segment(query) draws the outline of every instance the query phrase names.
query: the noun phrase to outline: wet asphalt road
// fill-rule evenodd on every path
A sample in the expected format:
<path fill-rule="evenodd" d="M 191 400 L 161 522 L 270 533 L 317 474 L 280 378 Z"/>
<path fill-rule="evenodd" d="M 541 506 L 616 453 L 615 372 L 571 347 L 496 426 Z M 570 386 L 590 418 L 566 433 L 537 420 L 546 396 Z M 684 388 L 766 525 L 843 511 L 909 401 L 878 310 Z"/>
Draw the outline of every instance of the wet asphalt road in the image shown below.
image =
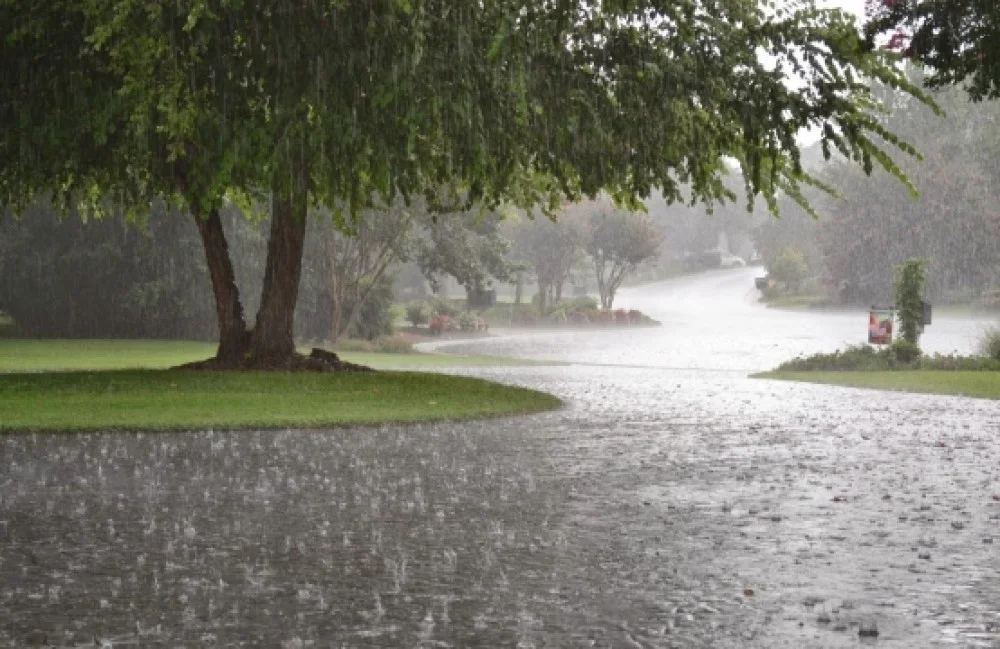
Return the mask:
<path fill-rule="evenodd" d="M 1000 407 L 990 401 L 877 392 L 747 379 L 745 375 L 800 352 L 834 349 L 865 334 L 863 316 L 776 313 L 759 308 L 745 289 L 753 271 L 739 269 L 637 289 L 622 295 L 623 306 L 639 306 L 664 320 L 663 328 L 618 333 L 553 334 L 482 341 L 463 350 L 564 359 L 578 365 L 462 370 L 555 392 L 569 404 L 558 412 L 504 421 L 305 433 L 295 431 L 161 435 L 0 436 L 0 647 L 36 644 L 172 647 L 855 647 L 1000 647 Z M 984 322 L 939 317 L 923 343 L 931 351 L 968 350 Z"/>

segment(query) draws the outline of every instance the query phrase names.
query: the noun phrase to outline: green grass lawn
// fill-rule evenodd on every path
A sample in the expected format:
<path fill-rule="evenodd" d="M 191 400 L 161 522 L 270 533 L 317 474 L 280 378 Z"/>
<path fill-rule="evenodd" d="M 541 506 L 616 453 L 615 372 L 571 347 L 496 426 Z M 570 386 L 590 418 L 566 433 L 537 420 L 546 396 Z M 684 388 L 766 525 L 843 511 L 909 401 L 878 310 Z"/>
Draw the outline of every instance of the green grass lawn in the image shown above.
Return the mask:
<path fill-rule="evenodd" d="M 168 341 L 70 341 L 0 340 L 0 430 L 162 430 L 220 428 L 310 428 L 382 423 L 454 420 L 535 412 L 559 407 L 561 402 L 551 395 L 473 378 L 409 371 L 362 373 L 201 372 L 165 369 L 213 355 L 212 344 Z M 342 353 L 345 360 L 378 368 L 426 369 L 511 363 L 502 359 L 418 354 Z"/>
<path fill-rule="evenodd" d="M 128 370 L 122 371 L 15 374 L 0 375 L 0 430 L 163 430 L 221 428 L 310 428 L 377 423 L 452 420 L 536 412 L 560 407 L 561 402 L 551 395 L 473 378 L 414 372 L 347 373 L 203 372 L 179 371 Z"/>
<path fill-rule="evenodd" d="M 211 357 L 215 352 L 215 345 L 210 343 L 179 341 L 123 340 L 54 340 L 0 339 L 0 373 L 21 372 L 46 372 L 78 370 L 139 369 L 164 369 Z M 355 352 L 337 352 L 343 360 L 380 369 L 402 369 L 411 370 L 453 367 L 517 365 L 532 364 L 528 361 L 478 356 L 457 356 L 441 354 L 407 353 L 398 354 Z"/>
<path fill-rule="evenodd" d="M 775 371 L 755 375 L 756 378 L 765 378 L 837 385 L 841 386 L 922 393 L 954 395 L 992 399 L 1000 399 L 1000 372 L 980 371 L 909 370 L 896 371 L 819 371 L 795 372 Z"/>

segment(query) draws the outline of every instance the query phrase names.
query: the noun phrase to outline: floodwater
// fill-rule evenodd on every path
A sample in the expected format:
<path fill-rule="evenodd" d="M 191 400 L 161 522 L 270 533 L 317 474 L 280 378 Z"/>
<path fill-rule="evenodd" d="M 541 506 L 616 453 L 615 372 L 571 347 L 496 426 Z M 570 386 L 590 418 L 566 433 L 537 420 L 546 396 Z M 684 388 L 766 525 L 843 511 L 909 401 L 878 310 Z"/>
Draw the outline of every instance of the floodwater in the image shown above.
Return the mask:
<path fill-rule="evenodd" d="M 1000 408 L 992 401 L 879 392 L 748 379 L 746 375 L 799 353 L 836 349 L 865 336 L 865 315 L 770 312 L 752 303 L 752 270 L 742 269 L 646 286 L 623 293 L 620 305 L 639 307 L 665 322 L 659 329 L 505 337 L 459 346 L 461 351 L 560 359 L 573 365 L 459 370 L 555 392 L 568 402 L 565 410 L 511 420 L 354 430 L 183 434 L 9 435 L 0 439 L 0 646 L 281 647 L 1000 647 Z M 968 351 L 987 322 L 937 316 L 922 342 L 929 351 Z"/>

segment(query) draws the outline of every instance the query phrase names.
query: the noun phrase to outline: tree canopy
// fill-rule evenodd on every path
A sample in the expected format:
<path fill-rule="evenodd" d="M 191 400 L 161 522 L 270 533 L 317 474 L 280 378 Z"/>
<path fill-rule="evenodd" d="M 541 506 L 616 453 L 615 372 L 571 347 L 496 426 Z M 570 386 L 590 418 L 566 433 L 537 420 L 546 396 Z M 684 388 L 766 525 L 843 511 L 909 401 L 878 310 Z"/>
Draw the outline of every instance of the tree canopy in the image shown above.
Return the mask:
<path fill-rule="evenodd" d="M 927 80 L 930 88 L 965 83 L 970 96 L 975 100 L 1000 98 L 1000 5 L 994 0 L 866 0 L 866 10 L 870 21 L 865 29 L 868 47 L 874 47 L 879 37 L 887 38 L 887 46 L 917 60 L 933 71 Z"/>
<path fill-rule="evenodd" d="M 292 326 L 310 201 L 347 205 L 346 220 L 377 198 L 387 202 L 452 186 L 468 202 L 491 208 L 508 199 L 526 205 L 606 192 L 627 203 L 646 197 L 657 187 L 668 200 L 712 201 L 733 196 L 722 181 L 724 159 L 739 161 L 750 197 L 762 196 L 772 208 L 779 192 L 801 198 L 800 184 L 812 182 L 801 170 L 796 135 L 804 128 L 818 129 L 825 151 L 834 148 L 869 172 L 876 163 L 899 173 L 884 145 L 913 150 L 882 127 L 867 82 L 870 78 L 920 95 L 881 50 L 865 49 L 853 19 L 802 0 L 773 9 L 756 0 L 640 0 L 594 3 L 565 0 L 379 0 L 363 3 L 334 0 L 53 0 L 0 0 L 0 23 L 12 26 L 5 35 L 0 91 L 0 186 L 3 201 L 19 209 L 40 192 L 53 191 L 65 199 L 112 197 L 140 212 L 154 196 L 167 195 L 184 203 L 199 221 L 220 324 L 220 360 L 239 363 L 293 356 Z M 218 210 L 228 196 L 270 195 L 272 221 L 260 307 L 254 327 L 246 326 Z"/>

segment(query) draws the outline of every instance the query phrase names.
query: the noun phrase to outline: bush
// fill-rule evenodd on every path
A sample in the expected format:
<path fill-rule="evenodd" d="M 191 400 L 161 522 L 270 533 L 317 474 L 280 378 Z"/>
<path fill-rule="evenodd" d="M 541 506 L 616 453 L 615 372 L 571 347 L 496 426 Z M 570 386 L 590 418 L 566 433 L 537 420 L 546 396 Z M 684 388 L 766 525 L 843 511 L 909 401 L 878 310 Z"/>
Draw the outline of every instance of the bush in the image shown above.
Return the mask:
<path fill-rule="evenodd" d="M 404 337 L 392 335 L 380 337 L 373 340 L 369 340 L 358 338 L 346 338 L 339 340 L 335 346 L 335 350 L 339 352 L 372 353 L 413 353 L 412 343 Z"/>
<path fill-rule="evenodd" d="M 16 332 L 14 320 L 2 312 L 0 312 L 0 338 L 10 338 L 15 336 Z"/>
<path fill-rule="evenodd" d="M 888 349 L 877 350 L 873 347 L 868 345 L 849 346 L 843 351 L 838 350 L 832 353 L 823 353 L 805 357 L 800 357 L 781 364 L 778 369 L 782 371 L 867 371 L 897 369 L 899 362 L 895 355 Z"/>
<path fill-rule="evenodd" d="M 412 342 L 403 336 L 395 335 L 377 338 L 375 342 L 377 352 L 385 353 L 411 353 L 414 351 Z"/>
<path fill-rule="evenodd" d="M 477 327 L 477 318 L 469 313 L 463 313 L 459 319 L 459 323 L 460 329 L 464 332 L 469 332 L 476 331 Z"/>
<path fill-rule="evenodd" d="M 778 371 L 881 371 L 904 370 L 971 371 L 1000 371 L 1000 359 L 971 356 L 942 355 L 924 356 L 916 345 L 901 340 L 888 347 L 879 350 L 867 345 L 850 346 L 843 351 L 797 358 L 779 365 Z"/>
<path fill-rule="evenodd" d="M 993 327 L 986 331 L 979 344 L 979 351 L 982 356 L 996 360 L 1000 360 L 1000 327 Z"/>
<path fill-rule="evenodd" d="M 922 351 L 918 345 L 905 339 L 898 339 L 892 343 L 889 349 L 890 352 L 899 363 L 908 364 L 916 360 L 922 356 Z"/>
<path fill-rule="evenodd" d="M 352 338 L 341 338 L 334 346 L 335 352 L 374 353 L 376 350 L 375 342 L 364 339 Z"/>
<path fill-rule="evenodd" d="M 406 319 L 415 327 L 428 323 L 429 319 L 427 312 L 423 304 L 418 303 L 407 306 L 406 311 Z"/>
<path fill-rule="evenodd" d="M 786 246 L 771 265 L 769 269 L 770 276 L 782 283 L 792 290 L 797 290 L 808 273 L 808 268 L 803 255 L 799 250 L 791 246 Z"/>
<path fill-rule="evenodd" d="M 458 323 L 450 316 L 442 314 L 438 314 L 431 319 L 429 327 L 431 331 L 434 335 L 439 335 L 457 330 L 458 328 Z"/>
<path fill-rule="evenodd" d="M 594 297 L 588 296 L 582 296 L 560 301 L 559 306 L 565 309 L 567 313 L 574 313 L 583 310 L 596 309 L 598 305 L 597 301 Z"/>
<path fill-rule="evenodd" d="M 461 309 L 455 304 L 448 300 L 440 298 L 436 298 L 431 304 L 433 313 L 436 315 L 442 315 L 454 318 L 458 316 L 461 312 Z"/>

